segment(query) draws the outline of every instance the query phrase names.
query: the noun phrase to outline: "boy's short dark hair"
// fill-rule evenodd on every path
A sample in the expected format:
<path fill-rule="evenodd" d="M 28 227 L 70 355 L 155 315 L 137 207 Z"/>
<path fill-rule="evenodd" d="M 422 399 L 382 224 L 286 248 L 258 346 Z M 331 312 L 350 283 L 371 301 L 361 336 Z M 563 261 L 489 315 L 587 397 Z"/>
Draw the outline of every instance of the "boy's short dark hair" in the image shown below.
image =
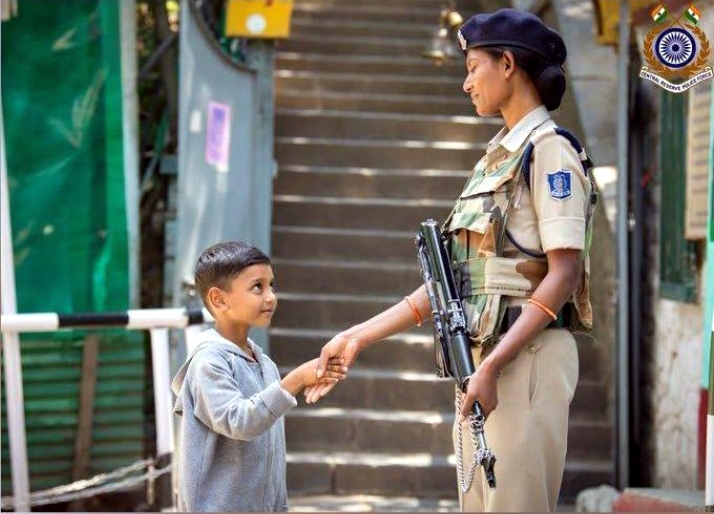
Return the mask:
<path fill-rule="evenodd" d="M 258 264 L 271 264 L 270 258 L 259 249 L 249 244 L 238 241 L 231 241 L 216 244 L 204 250 L 197 259 L 194 274 L 195 288 L 205 303 L 205 295 L 211 287 L 217 287 L 223 290 L 228 290 L 230 281 L 247 267 Z"/>

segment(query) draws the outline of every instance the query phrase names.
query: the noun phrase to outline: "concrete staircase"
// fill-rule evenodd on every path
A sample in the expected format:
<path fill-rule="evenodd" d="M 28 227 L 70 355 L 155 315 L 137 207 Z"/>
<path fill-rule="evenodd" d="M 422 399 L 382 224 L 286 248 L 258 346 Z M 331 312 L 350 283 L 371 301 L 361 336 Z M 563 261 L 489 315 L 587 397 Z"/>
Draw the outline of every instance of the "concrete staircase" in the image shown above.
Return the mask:
<path fill-rule="evenodd" d="M 413 239 L 418 222 L 428 217 L 443 221 L 488 140 L 498 129 L 500 120 L 478 119 L 460 87 L 464 76 L 461 61 L 438 67 L 419 55 L 436 26 L 442 2 L 438 0 L 296 0 L 290 39 L 280 43 L 276 59 L 276 158 L 280 167 L 274 186 L 273 257 L 280 302 L 270 333 L 271 355 L 286 370 L 318 355 L 321 346 L 339 331 L 392 305 L 421 284 Z M 372 347 L 361 354 L 348 379 L 317 405 L 301 405 L 287 416 L 288 483 L 292 499 L 311 495 L 422 498 L 446 500 L 456 507 L 455 462 L 451 441 L 451 427 L 454 417 L 452 382 L 434 377 L 431 329 L 428 325 Z M 597 348 L 588 341 L 581 343 L 581 379 L 572 409 L 569 458 L 563 488 L 563 503 L 571 503 L 580 489 L 610 482 L 611 425 L 607 421 L 607 398 Z"/>

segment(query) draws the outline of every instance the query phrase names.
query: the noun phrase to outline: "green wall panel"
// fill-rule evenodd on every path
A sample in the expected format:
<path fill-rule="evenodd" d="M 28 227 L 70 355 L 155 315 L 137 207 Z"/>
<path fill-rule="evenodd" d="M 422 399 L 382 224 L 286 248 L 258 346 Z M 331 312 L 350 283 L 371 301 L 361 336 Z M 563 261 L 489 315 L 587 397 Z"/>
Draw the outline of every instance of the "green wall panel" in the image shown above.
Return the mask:
<path fill-rule="evenodd" d="M 123 152 L 124 148 L 121 67 L 120 0 L 74 0 L 70 2 L 45 2 L 18 0 L 18 15 L 2 24 L 2 94 L 18 312 L 98 312 L 130 309 L 129 250 Z M 84 331 L 23 335 L 21 340 L 30 482 L 32 491 L 70 482 L 77 423 Z M 108 471 L 143 458 L 146 451 L 147 390 L 145 333 L 113 330 L 97 332 L 99 348 L 91 458 L 87 475 Z M 12 494 L 4 390 L 2 400 L 2 496 Z"/>

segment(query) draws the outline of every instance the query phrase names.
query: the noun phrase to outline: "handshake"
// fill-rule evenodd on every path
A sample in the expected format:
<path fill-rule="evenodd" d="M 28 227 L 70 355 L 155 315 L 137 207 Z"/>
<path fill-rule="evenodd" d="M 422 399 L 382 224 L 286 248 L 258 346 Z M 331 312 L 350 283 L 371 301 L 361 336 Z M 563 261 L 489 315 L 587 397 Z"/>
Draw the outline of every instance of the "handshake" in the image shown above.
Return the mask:
<path fill-rule="evenodd" d="M 348 370 L 362 349 L 358 339 L 348 336 L 350 332 L 359 330 L 359 325 L 347 331 L 337 335 L 323 347 L 319 358 L 313 359 L 302 364 L 286 375 L 282 382 L 283 387 L 294 395 L 298 394 L 302 389 L 307 403 L 314 403 L 329 393 L 332 388 L 340 381 L 346 378 Z"/>
<path fill-rule="evenodd" d="M 316 358 L 302 364 L 290 372 L 282 379 L 281 384 L 283 388 L 295 396 L 301 391 L 305 390 L 305 395 L 309 403 L 311 403 L 307 392 L 315 390 L 323 392 L 317 399 L 325 394 L 340 381 L 346 379 L 348 368 L 345 364 L 345 359 L 340 357 L 332 357 L 326 359 L 326 363 L 320 368 L 320 359 Z"/>
<path fill-rule="evenodd" d="M 332 388 L 341 380 L 345 378 L 349 367 L 354 362 L 362 348 L 359 343 L 359 340 L 343 332 L 337 335 L 323 347 L 319 358 L 311 362 L 316 362 L 316 382 L 305 387 L 304 394 L 307 403 L 314 403 L 329 393 Z M 335 380 L 335 366 L 342 366 L 344 374 Z M 360 330 L 357 326 L 350 330 Z"/>

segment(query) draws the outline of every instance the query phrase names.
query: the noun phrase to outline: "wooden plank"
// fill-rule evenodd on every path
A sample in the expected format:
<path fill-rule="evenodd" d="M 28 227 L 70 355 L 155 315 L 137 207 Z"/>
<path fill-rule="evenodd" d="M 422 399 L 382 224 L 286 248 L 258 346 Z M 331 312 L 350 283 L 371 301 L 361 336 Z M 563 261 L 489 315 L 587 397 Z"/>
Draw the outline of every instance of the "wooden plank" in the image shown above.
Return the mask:
<path fill-rule="evenodd" d="M 77 431 L 75 439 L 74 452 L 74 459 L 72 471 L 72 479 L 77 480 L 84 477 L 89 465 L 92 440 L 92 431 L 96 385 L 96 376 L 99 342 L 96 334 L 91 334 L 86 337 L 83 351 Z"/>

